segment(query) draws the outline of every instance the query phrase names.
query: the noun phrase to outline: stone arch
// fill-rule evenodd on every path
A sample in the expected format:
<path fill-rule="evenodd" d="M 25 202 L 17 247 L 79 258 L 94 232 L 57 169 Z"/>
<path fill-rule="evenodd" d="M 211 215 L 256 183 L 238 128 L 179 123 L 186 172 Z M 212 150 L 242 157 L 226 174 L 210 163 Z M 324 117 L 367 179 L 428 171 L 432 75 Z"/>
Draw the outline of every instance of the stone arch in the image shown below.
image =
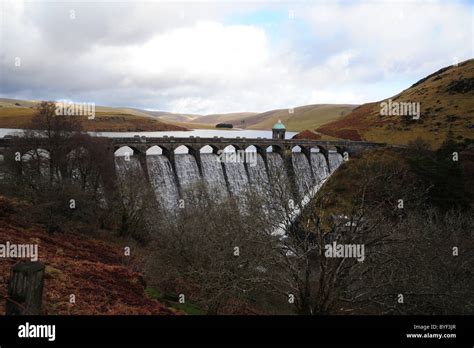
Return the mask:
<path fill-rule="evenodd" d="M 158 145 L 154 145 L 150 147 L 146 150 L 146 155 L 164 155 L 165 150 L 160 146 Z"/>
<path fill-rule="evenodd" d="M 270 145 L 265 148 L 265 152 L 273 152 L 281 154 L 284 152 L 284 148 L 279 145 L 273 144 L 275 145 Z"/>
<path fill-rule="evenodd" d="M 127 156 L 128 153 L 128 156 L 139 155 L 141 152 L 138 148 L 132 145 L 123 145 L 125 146 L 120 146 L 114 147 L 114 154 L 116 157 L 120 157 Z"/>
<path fill-rule="evenodd" d="M 169 148 L 162 145 L 155 145 L 148 147 L 145 152 L 146 154 L 147 155 L 163 155 L 169 157 L 170 157 L 170 153 L 172 152 Z"/>
<path fill-rule="evenodd" d="M 318 145 L 312 145 L 310 148 L 310 153 L 322 153 L 327 159 L 327 156 L 328 150 L 326 146 Z"/>
<path fill-rule="evenodd" d="M 339 152 L 337 147 L 333 145 L 328 146 L 326 148 L 328 153 L 329 152 L 333 153 L 335 152 Z"/>
<path fill-rule="evenodd" d="M 249 145 L 247 146 L 246 146 L 244 150 L 246 151 L 244 152 L 258 152 L 258 150 L 256 146 L 254 145 Z"/>
<path fill-rule="evenodd" d="M 193 150 L 190 146 L 186 145 L 182 144 L 184 145 L 180 145 L 175 148 L 174 148 L 173 152 L 175 155 L 178 154 L 190 154 L 194 151 Z"/>
<path fill-rule="evenodd" d="M 240 149 L 238 146 L 231 144 L 226 146 L 221 150 L 226 153 L 231 152 L 238 152 L 236 151 Z"/>
<path fill-rule="evenodd" d="M 203 146 L 199 149 L 199 153 L 204 154 L 208 153 L 206 154 L 212 153 L 217 154 L 219 150 L 220 149 L 216 146 L 212 144 L 208 144 Z"/>
<path fill-rule="evenodd" d="M 299 145 L 294 145 L 296 146 L 292 146 L 290 150 L 291 150 L 292 153 L 296 152 L 297 153 L 303 152 L 303 147 Z"/>

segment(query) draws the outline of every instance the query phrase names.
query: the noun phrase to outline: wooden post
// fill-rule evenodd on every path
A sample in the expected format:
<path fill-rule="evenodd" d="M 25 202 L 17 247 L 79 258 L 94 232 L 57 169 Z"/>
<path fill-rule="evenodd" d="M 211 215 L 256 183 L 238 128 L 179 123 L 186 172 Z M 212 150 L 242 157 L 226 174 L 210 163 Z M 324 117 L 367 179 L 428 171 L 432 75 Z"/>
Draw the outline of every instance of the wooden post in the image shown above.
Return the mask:
<path fill-rule="evenodd" d="M 11 276 L 8 289 L 8 293 L 9 297 L 7 301 L 6 310 L 6 315 L 39 315 L 41 311 L 44 279 L 45 266 L 38 262 L 27 262 L 23 263 L 20 263 L 14 266 L 11 271 Z"/>

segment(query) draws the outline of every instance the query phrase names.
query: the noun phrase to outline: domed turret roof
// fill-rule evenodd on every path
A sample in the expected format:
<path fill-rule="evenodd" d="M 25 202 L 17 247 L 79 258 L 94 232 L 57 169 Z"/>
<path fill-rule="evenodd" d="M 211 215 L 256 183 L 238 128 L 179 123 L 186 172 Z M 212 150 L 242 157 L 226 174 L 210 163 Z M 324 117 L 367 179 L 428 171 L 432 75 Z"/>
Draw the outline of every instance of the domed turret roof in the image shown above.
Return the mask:
<path fill-rule="evenodd" d="M 272 128 L 273 129 L 286 129 L 286 128 L 282 122 L 281 121 L 280 119 L 277 123 L 276 122 Z"/>

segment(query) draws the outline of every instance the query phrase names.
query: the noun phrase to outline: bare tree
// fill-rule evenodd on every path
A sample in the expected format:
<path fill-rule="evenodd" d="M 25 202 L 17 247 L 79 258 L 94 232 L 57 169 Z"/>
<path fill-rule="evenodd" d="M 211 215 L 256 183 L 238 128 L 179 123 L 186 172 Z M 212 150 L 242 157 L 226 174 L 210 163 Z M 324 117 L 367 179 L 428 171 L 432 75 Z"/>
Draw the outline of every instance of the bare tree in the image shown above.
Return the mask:
<path fill-rule="evenodd" d="M 208 314 L 227 313 L 244 313 L 249 309 L 256 311 L 263 306 L 264 297 L 270 290 L 269 284 L 272 276 L 269 272 L 267 264 L 271 261 L 272 252 L 269 248 L 272 244 L 269 236 L 265 234 L 263 229 L 247 216 L 243 216 L 234 200 L 223 201 L 217 198 L 218 192 L 209 192 L 203 182 L 189 188 L 185 197 L 189 197 L 177 212 L 176 217 L 158 227 L 156 242 L 151 246 L 154 251 L 149 263 L 149 273 L 157 286 L 168 293 L 183 294 L 191 301 L 200 305 Z"/>
<path fill-rule="evenodd" d="M 102 139 L 94 138 L 83 132 L 79 121 L 76 116 L 61 116 L 55 114 L 55 104 L 51 102 L 42 102 L 38 107 L 37 112 L 30 125 L 30 129 L 25 131 L 23 135 L 15 139 L 14 144 L 6 158 L 7 171 L 2 181 L 4 192 L 27 200 L 33 203 L 31 213 L 37 216 L 39 222 L 43 222 L 50 231 L 69 230 L 74 226 L 79 227 L 84 221 L 95 222 L 101 226 L 105 214 L 104 209 L 105 195 L 112 185 L 113 175 L 113 157 L 109 158 L 107 149 L 108 143 Z"/>
<path fill-rule="evenodd" d="M 451 247 L 444 247 L 444 258 L 439 257 L 439 247 L 457 235 L 458 244 L 467 245 L 472 238 L 470 233 L 461 233 L 460 225 L 472 232 L 472 219 L 468 219 L 464 213 L 435 218 L 426 213 L 426 195 L 431 187 L 416 179 L 394 153 L 376 152 L 365 156 L 349 167 L 343 167 L 307 206 L 301 208 L 299 216 L 288 227 L 280 240 L 282 248 L 277 249 L 276 264 L 281 266 L 275 274 L 273 285 L 283 293 L 287 292 L 294 296 L 296 309 L 299 314 L 358 313 L 465 313 L 472 309 L 472 297 L 469 293 L 473 277 L 465 266 L 472 263 L 472 253 L 466 248 L 462 256 L 453 257 Z M 329 256 L 325 253 L 332 246 L 364 246 L 364 256 L 358 259 L 353 255 Z M 413 297 L 409 306 L 397 306 L 398 296 L 403 293 Z M 450 270 L 440 278 L 437 269 L 443 265 Z M 350 182 L 344 182 L 344 176 L 350 178 Z M 337 192 L 344 193 L 341 200 Z M 285 216 L 286 221 L 290 221 L 291 217 Z M 351 170 L 350 176 L 344 171 Z M 431 260 L 426 268 L 426 260 Z"/>

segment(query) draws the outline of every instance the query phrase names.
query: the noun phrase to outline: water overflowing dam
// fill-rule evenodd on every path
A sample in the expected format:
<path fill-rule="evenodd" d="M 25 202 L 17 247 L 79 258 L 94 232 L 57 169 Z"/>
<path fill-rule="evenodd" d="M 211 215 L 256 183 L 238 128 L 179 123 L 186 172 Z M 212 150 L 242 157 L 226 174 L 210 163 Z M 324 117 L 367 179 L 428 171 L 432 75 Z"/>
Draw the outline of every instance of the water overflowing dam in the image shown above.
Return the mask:
<path fill-rule="evenodd" d="M 274 152 L 267 152 L 264 157 L 259 153 L 254 153 L 250 161 L 237 161 L 233 158 L 214 153 L 200 153 L 199 158 L 189 153 L 181 154 L 174 154 L 171 161 L 165 154 L 146 155 L 146 166 L 142 166 L 138 156 L 115 156 L 117 174 L 119 178 L 128 177 L 141 181 L 148 181 L 155 194 L 156 199 L 163 209 L 172 212 L 177 208 L 181 198 L 186 199 L 185 194 L 187 190 L 200 181 L 204 182 L 209 191 L 221 198 L 234 197 L 238 200 L 246 192 L 250 191 L 262 195 L 272 195 L 273 184 L 278 180 L 280 186 L 285 184 L 291 195 L 296 200 L 303 198 L 313 187 L 319 184 L 335 171 L 343 161 L 343 157 L 340 153 L 330 151 L 325 157 L 323 153 L 311 152 L 309 156 L 302 152 L 293 152 L 285 154 Z"/>

